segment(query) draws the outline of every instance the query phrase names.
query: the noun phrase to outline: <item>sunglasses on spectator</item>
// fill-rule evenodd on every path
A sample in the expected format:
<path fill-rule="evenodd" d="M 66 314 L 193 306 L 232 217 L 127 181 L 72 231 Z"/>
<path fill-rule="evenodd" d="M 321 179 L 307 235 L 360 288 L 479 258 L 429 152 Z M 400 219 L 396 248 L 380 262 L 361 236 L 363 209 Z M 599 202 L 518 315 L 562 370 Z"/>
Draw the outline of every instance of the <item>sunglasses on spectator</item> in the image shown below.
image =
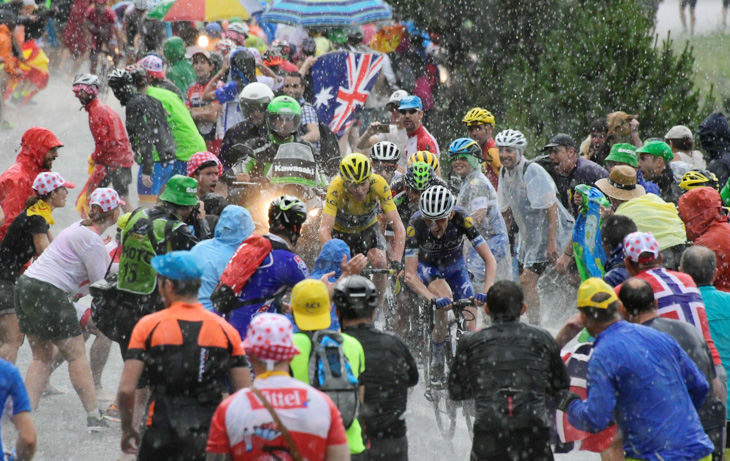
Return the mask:
<path fill-rule="evenodd" d="M 415 114 L 419 112 L 419 110 L 417 109 L 401 109 L 403 110 L 399 110 L 400 114 L 404 114 L 402 115 L 409 114 Z"/>

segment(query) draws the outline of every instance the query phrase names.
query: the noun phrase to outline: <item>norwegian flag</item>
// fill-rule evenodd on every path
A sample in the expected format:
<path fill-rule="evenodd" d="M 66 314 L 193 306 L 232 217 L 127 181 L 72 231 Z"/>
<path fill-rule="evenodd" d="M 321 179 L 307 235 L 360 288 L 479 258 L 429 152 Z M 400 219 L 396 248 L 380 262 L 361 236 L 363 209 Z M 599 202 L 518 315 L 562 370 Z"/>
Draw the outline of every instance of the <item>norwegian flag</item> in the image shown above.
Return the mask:
<path fill-rule="evenodd" d="M 314 105 L 320 122 L 327 124 L 338 137 L 342 137 L 346 131 L 352 124 L 353 120 L 365 103 L 370 91 L 375 83 L 383 63 L 383 56 L 374 54 L 347 52 L 336 52 L 320 56 L 312 68 L 313 89 L 315 98 Z"/>
<path fill-rule="evenodd" d="M 569 423 L 567 414 L 556 409 L 556 428 L 559 438 L 562 443 L 574 442 L 574 450 L 580 450 L 594 452 L 601 452 L 608 448 L 617 430 L 617 426 L 613 423 L 607 428 L 596 434 L 587 433 L 576 428 Z M 582 399 L 587 399 L 587 384 L 588 362 L 593 349 L 593 344 L 589 342 L 577 344 L 574 348 L 563 355 L 563 360 L 567 367 L 570 378 L 570 391 L 580 395 Z"/>

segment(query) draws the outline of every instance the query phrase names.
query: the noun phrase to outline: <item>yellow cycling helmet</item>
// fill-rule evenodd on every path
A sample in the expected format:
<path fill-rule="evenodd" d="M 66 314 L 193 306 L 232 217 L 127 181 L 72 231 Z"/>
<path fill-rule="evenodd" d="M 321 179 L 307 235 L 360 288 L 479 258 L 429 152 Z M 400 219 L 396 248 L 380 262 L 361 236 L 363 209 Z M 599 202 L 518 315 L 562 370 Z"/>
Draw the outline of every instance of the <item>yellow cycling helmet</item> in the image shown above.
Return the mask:
<path fill-rule="evenodd" d="M 679 185 L 682 190 L 690 190 L 701 187 L 711 187 L 714 189 L 719 191 L 719 181 L 715 174 L 707 170 L 691 170 L 684 174 Z"/>
<path fill-rule="evenodd" d="M 351 153 L 341 160 L 339 168 L 341 177 L 345 180 L 354 183 L 361 183 L 370 179 L 372 175 L 371 162 L 368 157 L 360 153 Z"/>
<path fill-rule="evenodd" d="M 495 119 L 493 115 L 488 110 L 481 108 L 477 107 L 468 111 L 462 120 L 466 125 L 484 124 L 495 125 Z"/>
<path fill-rule="evenodd" d="M 428 151 L 418 151 L 408 157 L 407 166 L 411 166 L 417 162 L 424 162 L 428 164 L 435 170 L 439 170 L 439 160 L 437 156 L 432 153 Z"/>

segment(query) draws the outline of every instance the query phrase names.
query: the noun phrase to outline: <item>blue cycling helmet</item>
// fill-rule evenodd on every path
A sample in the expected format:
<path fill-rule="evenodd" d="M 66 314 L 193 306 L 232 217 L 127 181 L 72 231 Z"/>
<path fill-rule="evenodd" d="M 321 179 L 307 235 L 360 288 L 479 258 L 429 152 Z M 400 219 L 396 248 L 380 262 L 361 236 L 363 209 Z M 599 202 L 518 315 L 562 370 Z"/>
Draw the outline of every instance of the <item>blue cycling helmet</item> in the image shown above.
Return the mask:
<path fill-rule="evenodd" d="M 477 142 L 470 138 L 459 138 L 451 143 L 448 149 L 448 154 L 451 159 L 464 156 L 472 156 L 478 159 L 481 159 L 481 148 Z"/>

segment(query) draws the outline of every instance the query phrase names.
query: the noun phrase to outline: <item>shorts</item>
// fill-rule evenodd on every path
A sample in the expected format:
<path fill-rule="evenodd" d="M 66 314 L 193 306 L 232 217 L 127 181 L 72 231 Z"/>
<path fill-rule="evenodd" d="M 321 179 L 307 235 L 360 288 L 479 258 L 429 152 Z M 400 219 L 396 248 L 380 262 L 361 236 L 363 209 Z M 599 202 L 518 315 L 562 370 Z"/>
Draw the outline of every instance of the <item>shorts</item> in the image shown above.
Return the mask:
<path fill-rule="evenodd" d="M 51 284 L 22 275 L 17 283 L 15 291 L 15 303 L 20 329 L 23 334 L 35 336 L 44 341 L 55 341 L 80 336 L 82 333 L 76 310 L 67 293 Z"/>
<path fill-rule="evenodd" d="M 554 459 L 550 444 L 550 430 L 546 428 L 538 429 L 529 428 L 510 431 L 506 429 L 495 432 L 489 432 L 475 431 L 471 454 L 471 461 L 492 460 L 510 460 L 514 459 L 536 461 L 548 461 Z"/>
<path fill-rule="evenodd" d="M 154 162 L 154 170 L 152 176 L 153 186 L 148 188 L 142 183 L 142 169 L 139 170 L 137 185 L 138 195 L 140 201 L 155 202 L 163 187 L 173 175 L 180 174 L 187 177 L 187 162 L 176 160 L 171 164 L 169 164 L 163 168 L 159 162 Z"/>
<path fill-rule="evenodd" d="M 347 244 L 353 257 L 358 254 L 362 254 L 366 256 L 371 249 L 375 249 L 386 250 L 386 242 L 384 236 L 380 233 L 377 223 L 361 232 L 353 233 L 347 233 L 333 230 L 331 234 L 332 238 L 341 239 Z"/>
<path fill-rule="evenodd" d="M 683 9 L 688 6 L 691 8 L 695 8 L 697 4 L 697 0 L 681 0 L 680 3 L 680 8 Z M 724 0 L 726 1 L 728 0 Z"/>
<path fill-rule="evenodd" d="M 15 283 L 5 280 L 0 280 L 0 315 L 16 314 L 14 299 Z"/>
<path fill-rule="evenodd" d="M 427 286 L 436 279 L 444 279 L 448 284 L 452 291 L 453 299 L 458 300 L 467 299 L 475 295 L 464 259 L 462 258 L 444 268 L 439 268 L 423 262 L 419 262 L 417 272 L 419 279 Z"/>
<path fill-rule="evenodd" d="M 540 276 L 546 272 L 552 265 L 550 262 L 547 261 L 543 262 L 538 262 L 525 266 L 522 263 L 518 262 L 518 271 L 520 275 L 524 272 L 525 268 L 526 269 Z"/>
<path fill-rule="evenodd" d="M 137 461 L 203 461 L 207 458 L 205 450 L 208 437 L 208 427 L 189 430 L 184 437 L 179 436 L 174 430 L 159 428 L 154 425 L 146 427 L 139 449 Z"/>
<path fill-rule="evenodd" d="M 98 187 L 106 188 L 110 186 L 117 192 L 120 197 L 129 197 L 129 186 L 132 182 L 132 171 L 131 167 L 118 167 L 111 169 L 107 166 L 106 176 L 100 183 Z"/>
<path fill-rule="evenodd" d="M 402 461 L 408 461 L 408 443 L 407 436 L 389 439 L 387 438 L 370 438 L 369 460 L 375 460 Z"/>

